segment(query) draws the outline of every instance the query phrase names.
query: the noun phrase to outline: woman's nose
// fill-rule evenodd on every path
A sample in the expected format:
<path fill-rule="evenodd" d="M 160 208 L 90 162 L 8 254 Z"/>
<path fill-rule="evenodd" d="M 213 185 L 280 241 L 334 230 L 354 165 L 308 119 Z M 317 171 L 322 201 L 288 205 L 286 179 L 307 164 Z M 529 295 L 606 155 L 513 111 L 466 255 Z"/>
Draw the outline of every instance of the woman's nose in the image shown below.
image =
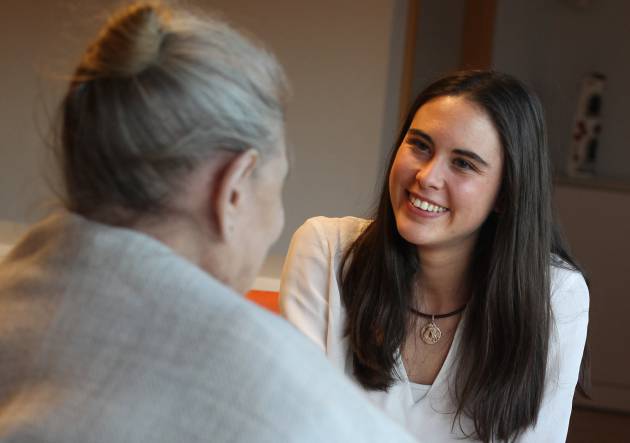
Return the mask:
<path fill-rule="evenodd" d="M 420 166 L 416 175 L 416 179 L 422 189 L 441 189 L 444 184 L 444 177 L 442 167 L 436 159 L 432 159 L 431 161 L 425 163 Z"/>

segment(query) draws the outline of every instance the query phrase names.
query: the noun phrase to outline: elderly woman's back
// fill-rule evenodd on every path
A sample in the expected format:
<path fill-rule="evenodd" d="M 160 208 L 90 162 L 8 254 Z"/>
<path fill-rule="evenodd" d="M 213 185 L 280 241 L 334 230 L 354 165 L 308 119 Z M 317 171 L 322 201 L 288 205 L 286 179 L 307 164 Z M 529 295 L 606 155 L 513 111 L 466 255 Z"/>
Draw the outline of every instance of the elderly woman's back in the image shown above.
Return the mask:
<path fill-rule="evenodd" d="M 281 319 L 254 306 L 162 244 L 137 231 L 106 226 L 75 215 L 55 215 L 34 228 L 0 267 L 1 396 L 0 441 L 99 442 L 131 441 L 136 442 L 212 441 L 267 442 L 290 441 L 388 441 L 393 431 L 328 364 L 309 343 Z"/>
<path fill-rule="evenodd" d="M 132 6 L 116 17 L 87 51 L 64 99 L 60 151 L 68 207 L 32 228 L 0 265 L 0 441 L 101 442 L 246 441 L 411 441 L 363 400 L 355 388 L 343 380 L 310 343 L 282 320 L 248 303 L 236 293 L 246 291 L 283 222 L 281 191 L 286 169 L 283 129 L 285 84 L 281 69 L 271 56 L 220 22 L 152 6 Z"/>

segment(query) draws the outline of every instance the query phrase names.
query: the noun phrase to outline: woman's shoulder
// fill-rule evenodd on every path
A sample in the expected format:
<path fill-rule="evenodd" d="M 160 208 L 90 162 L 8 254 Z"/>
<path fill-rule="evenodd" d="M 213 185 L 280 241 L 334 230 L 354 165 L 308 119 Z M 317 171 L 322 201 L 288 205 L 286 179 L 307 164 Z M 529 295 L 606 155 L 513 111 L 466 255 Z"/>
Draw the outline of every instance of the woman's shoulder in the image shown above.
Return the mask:
<path fill-rule="evenodd" d="M 583 274 L 568 263 L 559 259 L 554 259 L 551 269 L 551 303 L 556 317 L 574 316 L 583 312 L 587 312 L 589 308 L 589 289 Z"/>
<path fill-rule="evenodd" d="M 351 216 L 341 217 L 339 218 L 320 216 L 307 219 L 301 227 L 296 231 L 295 236 L 316 240 L 345 248 L 346 245 L 353 242 L 365 229 L 371 222 L 371 220 Z"/>
<path fill-rule="evenodd" d="M 347 232 L 358 231 L 360 232 L 371 223 L 371 220 L 352 216 L 336 217 L 317 216 L 307 219 L 303 225 L 308 225 L 313 226 L 320 230 L 328 232 Z"/>

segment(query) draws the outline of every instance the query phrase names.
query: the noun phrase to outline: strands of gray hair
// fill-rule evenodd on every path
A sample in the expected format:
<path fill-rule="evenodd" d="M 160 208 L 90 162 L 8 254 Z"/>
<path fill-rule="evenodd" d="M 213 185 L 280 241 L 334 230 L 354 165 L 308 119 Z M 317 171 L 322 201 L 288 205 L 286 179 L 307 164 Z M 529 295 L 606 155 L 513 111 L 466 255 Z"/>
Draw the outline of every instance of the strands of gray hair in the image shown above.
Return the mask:
<path fill-rule="evenodd" d="M 270 53 L 223 22 L 211 17 L 152 4 L 134 4 L 115 14 L 86 51 L 78 67 L 62 104 L 61 138 L 59 148 L 68 208 L 73 211 L 94 218 L 108 209 L 117 208 L 130 212 L 159 212 L 168 198 L 176 192 L 181 175 L 193 169 L 198 161 L 219 150 L 240 151 L 256 148 L 263 159 L 273 154 L 283 126 L 288 87 L 283 70 Z"/>

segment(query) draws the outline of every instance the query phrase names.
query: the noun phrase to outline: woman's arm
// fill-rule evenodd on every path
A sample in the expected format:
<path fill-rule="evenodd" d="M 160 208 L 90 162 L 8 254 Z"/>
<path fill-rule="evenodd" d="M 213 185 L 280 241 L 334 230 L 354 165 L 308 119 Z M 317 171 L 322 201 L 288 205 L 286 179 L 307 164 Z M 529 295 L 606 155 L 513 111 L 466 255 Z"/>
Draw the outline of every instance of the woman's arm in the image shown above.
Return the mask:
<path fill-rule="evenodd" d="M 567 434 L 575 389 L 577 382 L 587 333 L 589 302 L 589 292 L 581 273 L 555 269 L 556 276 L 552 282 L 552 309 L 554 321 L 549 353 L 546 385 L 542 403 L 537 422 L 519 438 L 519 442 L 524 443 L 565 442 Z"/>
<path fill-rule="evenodd" d="M 283 316 L 314 342 L 326 353 L 326 346 L 329 315 L 328 289 L 331 264 L 329 246 L 318 230 L 317 218 L 307 220 L 293 235 L 283 269 L 280 290 L 280 307 Z"/>

